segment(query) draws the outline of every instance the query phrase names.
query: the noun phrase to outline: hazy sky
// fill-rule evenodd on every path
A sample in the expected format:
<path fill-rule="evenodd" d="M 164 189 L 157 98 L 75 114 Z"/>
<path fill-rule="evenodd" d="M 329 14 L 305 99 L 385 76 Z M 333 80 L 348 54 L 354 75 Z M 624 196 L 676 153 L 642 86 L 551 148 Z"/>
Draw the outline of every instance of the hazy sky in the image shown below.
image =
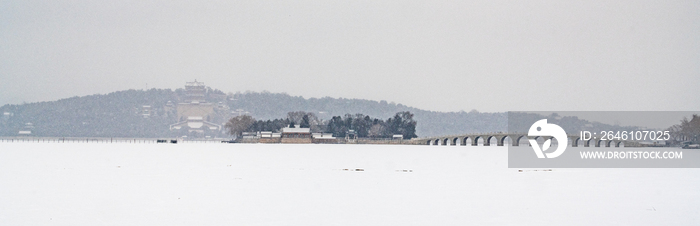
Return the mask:
<path fill-rule="evenodd" d="M 391 1 L 313 1 L 290 2 L 249 1 L 185 2 L 161 1 L 23 1 L 0 1 L 0 105 L 50 100 L 130 89 L 185 87 L 183 83 L 196 79 L 226 92 L 255 91 L 285 92 L 306 97 L 342 97 L 392 101 L 428 110 L 453 111 L 477 109 L 483 111 L 532 110 L 699 110 L 700 104 L 700 1 L 485 1 L 481 2 Z"/>

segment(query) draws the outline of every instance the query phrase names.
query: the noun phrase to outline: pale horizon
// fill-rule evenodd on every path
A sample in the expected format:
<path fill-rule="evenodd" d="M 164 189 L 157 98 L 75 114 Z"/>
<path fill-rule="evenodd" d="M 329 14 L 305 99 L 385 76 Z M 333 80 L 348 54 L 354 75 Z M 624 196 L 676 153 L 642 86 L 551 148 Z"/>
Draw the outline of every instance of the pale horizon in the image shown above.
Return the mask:
<path fill-rule="evenodd" d="M 694 111 L 699 109 L 700 59 L 700 2 L 685 1 L 657 2 L 624 1 L 548 2 L 541 1 L 515 2 L 476 1 L 472 2 L 383 2 L 367 1 L 345 2 L 211 3 L 123 1 L 108 4 L 96 2 L 46 2 L 4 1 L 0 6 L 0 105 L 28 103 L 126 90 L 151 88 L 176 89 L 195 79 L 224 92 L 266 91 L 310 98 L 332 97 L 384 100 L 426 110 L 448 112 L 477 110 L 483 112 L 528 111 Z"/>

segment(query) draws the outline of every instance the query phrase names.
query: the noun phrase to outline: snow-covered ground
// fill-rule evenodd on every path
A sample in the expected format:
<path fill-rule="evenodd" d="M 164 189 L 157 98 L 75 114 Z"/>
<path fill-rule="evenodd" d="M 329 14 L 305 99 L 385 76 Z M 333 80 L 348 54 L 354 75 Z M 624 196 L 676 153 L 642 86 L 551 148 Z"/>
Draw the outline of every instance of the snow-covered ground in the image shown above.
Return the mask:
<path fill-rule="evenodd" d="M 207 144 L 0 143 L 0 225 L 325 225 L 631 225 L 700 225 L 700 169 L 554 169 L 550 171 L 507 169 L 507 150 L 502 147 L 465 147 L 364 145 Z"/>

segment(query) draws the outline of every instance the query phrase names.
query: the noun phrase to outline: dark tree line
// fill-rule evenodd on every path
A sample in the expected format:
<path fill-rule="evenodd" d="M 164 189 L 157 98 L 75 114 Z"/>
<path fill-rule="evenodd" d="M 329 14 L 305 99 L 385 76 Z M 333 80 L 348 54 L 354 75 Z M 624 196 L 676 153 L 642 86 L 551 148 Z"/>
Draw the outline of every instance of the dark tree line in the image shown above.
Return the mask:
<path fill-rule="evenodd" d="M 289 126 L 294 127 L 294 122 L 288 119 L 261 120 L 256 120 L 250 116 L 246 115 L 241 116 L 237 116 L 232 118 L 226 123 L 224 127 L 229 135 L 236 137 L 239 137 L 244 132 L 270 131 L 275 132 L 279 132 L 283 128 Z"/>
<path fill-rule="evenodd" d="M 239 136 L 244 132 L 252 132 L 265 131 L 280 132 L 282 128 L 289 126 L 295 128 L 310 128 L 311 132 L 323 132 L 322 127 L 322 121 L 320 120 L 311 112 L 296 111 L 294 112 L 288 112 L 288 116 L 284 119 L 264 120 L 256 120 L 250 116 L 245 115 L 231 118 L 226 124 L 225 127 L 230 135 L 235 136 Z"/>
<path fill-rule="evenodd" d="M 270 131 L 275 132 L 280 132 L 282 128 L 289 126 L 291 127 L 310 128 L 311 132 L 323 132 L 332 133 L 336 137 L 345 137 L 349 130 L 354 130 L 357 137 L 386 138 L 390 138 L 394 135 L 401 134 L 404 138 L 408 139 L 417 137 L 415 130 L 417 122 L 413 118 L 413 114 L 407 111 L 396 113 L 394 117 L 385 120 L 374 118 L 360 114 L 351 115 L 347 113 L 344 117 L 338 116 L 334 116 L 331 120 L 324 122 L 318 119 L 314 114 L 309 112 L 298 111 L 296 112 L 289 112 L 287 119 L 261 120 L 256 120 L 249 116 L 238 116 L 230 119 L 225 127 L 230 135 L 235 136 L 239 136 L 244 132 Z"/>
<path fill-rule="evenodd" d="M 408 139 L 417 137 L 415 130 L 417 123 L 413 118 L 413 114 L 407 111 L 396 113 L 394 117 L 386 119 L 386 121 L 361 114 L 354 114 L 356 115 L 347 114 L 343 117 L 335 116 L 328 122 L 326 132 L 331 133 L 336 137 L 345 137 L 349 130 L 354 130 L 358 137 L 389 138 L 396 134 L 401 134 L 404 138 Z"/>

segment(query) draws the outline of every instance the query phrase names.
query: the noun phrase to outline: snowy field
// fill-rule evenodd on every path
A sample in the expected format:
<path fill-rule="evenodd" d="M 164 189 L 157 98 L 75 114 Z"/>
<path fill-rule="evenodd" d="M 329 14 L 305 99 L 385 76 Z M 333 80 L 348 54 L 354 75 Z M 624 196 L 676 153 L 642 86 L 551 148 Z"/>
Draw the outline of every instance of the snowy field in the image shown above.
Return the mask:
<path fill-rule="evenodd" d="M 325 225 L 633 225 L 700 225 L 700 169 L 554 169 L 548 172 L 541 169 L 507 169 L 507 149 L 501 147 L 350 145 L 217 144 L 134 144 L 60 143 L 0 143 L 0 225 Z"/>

